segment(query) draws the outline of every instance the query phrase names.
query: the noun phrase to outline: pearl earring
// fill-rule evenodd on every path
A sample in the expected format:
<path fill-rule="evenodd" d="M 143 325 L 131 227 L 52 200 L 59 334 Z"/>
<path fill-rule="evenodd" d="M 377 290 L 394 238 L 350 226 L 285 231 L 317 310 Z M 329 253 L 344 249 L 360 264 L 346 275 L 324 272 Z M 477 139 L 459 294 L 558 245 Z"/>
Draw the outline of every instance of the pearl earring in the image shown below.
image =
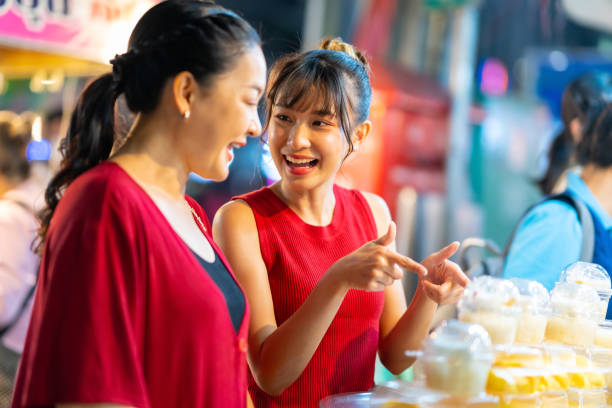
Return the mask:
<path fill-rule="evenodd" d="M 190 116 L 190 111 L 188 110 L 186 110 L 183 114 L 184 119 L 188 119 Z"/>

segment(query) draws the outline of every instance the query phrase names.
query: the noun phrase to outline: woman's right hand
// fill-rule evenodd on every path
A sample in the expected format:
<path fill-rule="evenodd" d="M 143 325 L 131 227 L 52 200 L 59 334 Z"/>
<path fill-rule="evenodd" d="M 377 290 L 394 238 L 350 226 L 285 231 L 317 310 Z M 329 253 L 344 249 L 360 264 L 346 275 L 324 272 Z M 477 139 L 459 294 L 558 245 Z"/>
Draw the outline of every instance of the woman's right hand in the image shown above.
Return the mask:
<path fill-rule="evenodd" d="M 403 272 L 398 266 L 414 272 L 421 278 L 427 274 L 427 270 L 424 266 L 408 257 L 403 256 L 394 251 L 391 247 L 395 239 L 396 229 L 395 223 L 391 222 L 387 231 L 384 235 L 375 240 L 368 242 L 358 249 L 335 262 L 326 273 L 325 278 L 331 279 L 346 289 L 360 289 L 368 291 L 380 291 L 393 284 L 393 282 L 403 276 Z"/>

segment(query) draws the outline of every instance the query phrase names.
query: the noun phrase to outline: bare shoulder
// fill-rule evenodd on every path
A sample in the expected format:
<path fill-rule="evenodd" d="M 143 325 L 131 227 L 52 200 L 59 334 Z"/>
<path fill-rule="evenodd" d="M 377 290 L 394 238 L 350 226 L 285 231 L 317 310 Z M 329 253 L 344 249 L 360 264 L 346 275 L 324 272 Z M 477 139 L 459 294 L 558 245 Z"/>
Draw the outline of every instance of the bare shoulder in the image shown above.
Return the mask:
<path fill-rule="evenodd" d="M 244 200 L 233 200 L 223 205 L 215 214 L 213 222 L 213 235 L 216 235 L 216 232 L 222 230 L 230 230 L 239 231 L 242 233 L 252 231 L 250 230 L 256 231 L 256 225 L 254 216 L 251 208 Z"/>
<path fill-rule="evenodd" d="M 391 215 L 387 204 L 383 198 L 376 194 L 369 192 L 364 191 L 360 191 L 368 203 L 374 217 L 376 223 L 379 236 L 386 232 L 388 228 L 391 221 Z"/>
<path fill-rule="evenodd" d="M 213 223 L 213 238 L 225 255 L 241 283 L 245 284 L 244 279 L 255 276 L 261 278 L 267 274 L 260 250 L 259 235 L 254 215 L 251 208 L 244 200 L 234 200 L 222 206 L 215 215 Z"/>

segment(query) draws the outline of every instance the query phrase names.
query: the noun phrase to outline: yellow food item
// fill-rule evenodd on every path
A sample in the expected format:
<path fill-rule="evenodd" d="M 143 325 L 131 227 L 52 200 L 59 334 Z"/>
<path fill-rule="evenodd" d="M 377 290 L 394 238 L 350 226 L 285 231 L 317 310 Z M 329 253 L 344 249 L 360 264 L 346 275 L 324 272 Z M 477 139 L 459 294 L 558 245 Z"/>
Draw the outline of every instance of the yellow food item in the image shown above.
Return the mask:
<path fill-rule="evenodd" d="M 589 384 L 587 376 L 582 372 L 575 372 L 573 373 L 568 373 L 568 377 L 570 381 L 570 386 L 574 388 L 585 389 L 589 388 Z"/>
<path fill-rule="evenodd" d="M 539 381 L 539 377 L 533 376 L 534 377 L 515 376 L 516 386 L 519 394 L 531 394 L 535 392 L 540 392 Z"/>
<path fill-rule="evenodd" d="M 596 389 L 603 388 L 605 384 L 605 379 L 603 374 L 598 372 L 574 372 L 572 373 L 568 373 L 569 378 L 571 387 L 581 389 Z"/>
<path fill-rule="evenodd" d="M 540 377 L 541 392 L 542 391 L 560 391 L 566 389 L 555 376 L 551 375 L 546 375 L 548 376 L 544 376 Z"/>
<path fill-rule="evenodd" d="M 561 388 L 561 389 L 566 390 L 570 387 L 570 381 L 569 377 L 567 373 L 563 374 L 559 374 L 553 375 L 553 377 L 559 384 Z"/>
<path fill-rule="evenodd" d="M 507 394 L 518 394 L 522 395 L 545 391 L 547 390 L 547 383 L 542 376 L 529 376 L 517 375 L 506 370 L 502 369 L 492 369 L 489 374 L 486 389 L 488 393 L 496 395 Z M 555 385 L 557 389 L 561 387 L 558 383 Z"/>
<path fill-rule="evenodd" d="M 544 362 L 542 354 L 538 350 L 522 347 L 524 348 L 516 348 L 505 351 L 497 351 L 493 365 L 497 367 L 513 367 L 536 368 L 544 367 Z"/>
<path fill-rule="evenodd" d="M 407 403 L 394 401 L 390 401 L 385 403 L 380 407 L 383 408 L 419 408 L 418 404 Z"/>
<path fill-rule="evenodd" d="M 501 370 L 492 369 L 489 374 L 489 375 L 486 387 L 486 391 L 491 394 L 497 395 L 502 394 L 516 394 L 518 391 L 517 385 L 514 377 L 505 371 Z"/>

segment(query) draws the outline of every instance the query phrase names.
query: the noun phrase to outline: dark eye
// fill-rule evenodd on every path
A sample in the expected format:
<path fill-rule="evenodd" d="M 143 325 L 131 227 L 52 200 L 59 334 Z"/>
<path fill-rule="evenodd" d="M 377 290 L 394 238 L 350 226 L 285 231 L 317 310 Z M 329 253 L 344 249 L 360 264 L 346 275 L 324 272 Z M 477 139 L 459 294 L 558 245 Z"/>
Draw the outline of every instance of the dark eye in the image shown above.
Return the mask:
<path fill-rule="evenodd" d="M 290 121 L 290 118 L 288 116 L 281 114 L 277 114 L 276 117 L 278 120 L 286 122 Z"/>
<path fill-rule="evenodd" d="M 329 125 L 327 122 L 319 120 L 315 120 L 314 122 L 313 120 L 313 125 L 317 127 L 321 127 Z"/>

